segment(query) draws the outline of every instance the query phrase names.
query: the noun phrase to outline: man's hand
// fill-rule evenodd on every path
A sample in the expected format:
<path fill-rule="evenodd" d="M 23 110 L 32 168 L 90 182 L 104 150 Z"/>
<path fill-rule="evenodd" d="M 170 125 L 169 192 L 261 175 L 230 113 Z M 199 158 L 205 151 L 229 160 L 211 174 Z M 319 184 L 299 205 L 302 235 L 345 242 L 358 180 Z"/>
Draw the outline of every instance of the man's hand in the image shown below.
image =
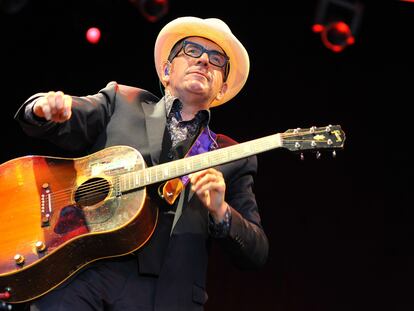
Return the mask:
<path fill-rule="evenodd" d="M 189 175 L 192 185 L 192 189 L 197 195 L 209 211 L 212 216 L 216 222 L 220 222 L 224 219 L 224 215 L 227 209 L 227 204 L 224 200 L 226 188 L 226 185 L 222 173 L 215 169 L 211 168 L 209 169 L 194 173 Z"/>
<path fill-rule="evenodd" d="M 67 121 L 71 116 L 72 100 L 72 96 L 66 95 L 62 91 L 54 92 L 52 91 L 47 93 L 47 95 L 37 100 L 33 107 L 33 113 L 37 116 L 45 119 L 49 121 L 52 121 L 60 123 Z"/>

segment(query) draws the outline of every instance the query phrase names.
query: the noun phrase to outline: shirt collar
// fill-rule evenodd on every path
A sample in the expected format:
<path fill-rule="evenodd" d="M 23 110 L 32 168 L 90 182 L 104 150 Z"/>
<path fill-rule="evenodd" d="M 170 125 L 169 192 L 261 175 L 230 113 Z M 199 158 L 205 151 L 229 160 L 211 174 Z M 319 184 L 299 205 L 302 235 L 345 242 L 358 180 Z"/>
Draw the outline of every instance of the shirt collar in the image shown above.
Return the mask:
<path fill-rule="evenodd" d="M 182 104 L 178 98 L 172 95 L 168 92 L 166 92 L 164 98 L 165 105 L 166 109 L 166 118 L 171 113 L 172 109 L 176 111 L 180 112 L 182 108 Z M 205 110 L 201 110 L 196 114 L 195 118 L 201 120 L 199 121 L 206 124 L 203 125 L 208 125 L 210 121 L 211 117 L 211 113 L 209 109 L 203 109 Z"/>

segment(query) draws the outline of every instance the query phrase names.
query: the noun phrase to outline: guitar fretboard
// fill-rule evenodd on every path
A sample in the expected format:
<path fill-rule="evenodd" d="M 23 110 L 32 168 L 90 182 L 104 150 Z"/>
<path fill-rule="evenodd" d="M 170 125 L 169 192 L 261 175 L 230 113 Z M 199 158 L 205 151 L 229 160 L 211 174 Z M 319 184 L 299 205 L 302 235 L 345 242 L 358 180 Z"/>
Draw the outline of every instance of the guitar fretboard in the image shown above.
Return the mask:
<path fill-rule="evenodd" d="M 282 146 L 282 139 L 280 133 L 267 136 L 249 141 L 197 155 L 165 163 L 155 166 L 143 169 L 136 172 L 127 173 L 119 177 L 119 186 L 121 192 L 128 191 L 182 176 L 198 171 L 237 160 L 274 149 Z"/>

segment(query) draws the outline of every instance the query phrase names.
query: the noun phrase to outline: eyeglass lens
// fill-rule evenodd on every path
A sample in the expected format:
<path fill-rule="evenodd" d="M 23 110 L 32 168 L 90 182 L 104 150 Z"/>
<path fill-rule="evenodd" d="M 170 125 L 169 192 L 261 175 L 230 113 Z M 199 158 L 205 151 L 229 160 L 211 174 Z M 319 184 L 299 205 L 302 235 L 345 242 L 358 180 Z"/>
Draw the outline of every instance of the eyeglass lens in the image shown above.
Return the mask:
<path fill-rule="evenodd" d="M 184 41 L 183 44 L 184 49 L 183 50 L 185 54 L 191 57 L 195 58 L 199 58 L 204 52 L 208 54 L 209 58 L 209 62 L 214 65 L 220 67 L 224 67 L 226 64 L 228 60 L 227 56 L 215 50 L 208 50 L 206 49 L 202 46 L 196 43 L 188 41 Z"/>

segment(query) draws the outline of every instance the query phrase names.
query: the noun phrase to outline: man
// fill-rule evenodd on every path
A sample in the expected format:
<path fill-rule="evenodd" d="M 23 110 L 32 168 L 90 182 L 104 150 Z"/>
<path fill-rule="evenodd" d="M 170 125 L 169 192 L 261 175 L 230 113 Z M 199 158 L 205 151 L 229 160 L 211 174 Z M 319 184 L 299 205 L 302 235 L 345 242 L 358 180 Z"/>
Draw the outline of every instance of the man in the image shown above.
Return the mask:
<path fill-rule="evenodd" d="M 210 108 L 223 104 L 233 98 L 244 86 L 249 70 L 249 59 L 246 50 L 223 21 L 213 18 L 182 17 L 171 21 L 160 31 L 155 44 L 155 63 L 158 76 L 165 89 L 165 95 L 160 99 L 148 91 L 111 82 L 96 95 L 83 97 L 69 96 L 60 91 L 36 94 L 26 101 L 15 115 L 27 135 L 49 140 L 61 148 L 84 156 L 111 146 L 122 145 L 130 146 L 138 150 L 149 167 L 184 157 L 188 154 L 203 152 L 193 146 L 206 142 L 205 149 L 210 150 L 227 146 L 236 143 L 224 135 L 217 135 L 209 129 Z M 149 241 L 134 253 L 119 257 L 95 261 L 62 285 L 36 300 L 31 306 L 33 310 L 202 310 L 207 300 L 206 283 L 208 248 L 210 240 L 216 240 L 238 267 L 245 268 L 258 268 L 266 262 L 268 251 L 268 242 L 262 227 L 253 189 L 253 178 L 257 168 L 256 157 L 251 157 L 191 174 L 187 184 L 183 181 L 185 188 L 171 206 L 159 198 L 158 193 L 162 187 L 148 186 L 148 196 L 158 204 L 159 212 L 157 225 Z"/>

